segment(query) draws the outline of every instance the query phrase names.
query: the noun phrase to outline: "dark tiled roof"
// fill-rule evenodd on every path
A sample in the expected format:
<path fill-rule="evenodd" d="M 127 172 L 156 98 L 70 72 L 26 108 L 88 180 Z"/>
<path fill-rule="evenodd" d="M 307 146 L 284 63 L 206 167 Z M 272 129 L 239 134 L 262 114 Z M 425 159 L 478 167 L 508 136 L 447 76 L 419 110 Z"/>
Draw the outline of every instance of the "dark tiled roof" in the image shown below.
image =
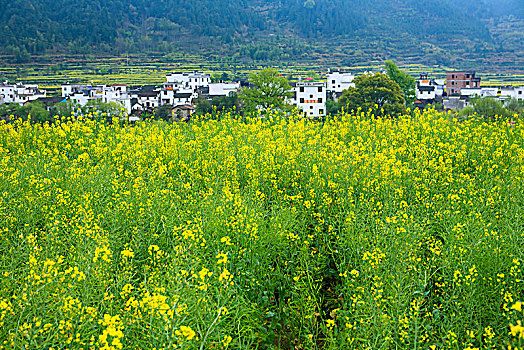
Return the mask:
<path fill-rule="evenodd" d="M 137 94 L 141 97 L 156 97 L 158 96 L 158 92 L 152 91 L 142 91 Z"/>
<path fill-rule="evenodd" d="M 62 97 L 40 97 L 42 98 L 38 98 L 37 101 L 42 102 L 45 104 L 49 104 L 58 103 L 64 100 L 66 98 Z"/>
<path fill-rule="evenodd" d="M 191 96 L 193 94 L 191 93 L 174 93 L 174 97 L 177 98 L 187 98 Z"/>

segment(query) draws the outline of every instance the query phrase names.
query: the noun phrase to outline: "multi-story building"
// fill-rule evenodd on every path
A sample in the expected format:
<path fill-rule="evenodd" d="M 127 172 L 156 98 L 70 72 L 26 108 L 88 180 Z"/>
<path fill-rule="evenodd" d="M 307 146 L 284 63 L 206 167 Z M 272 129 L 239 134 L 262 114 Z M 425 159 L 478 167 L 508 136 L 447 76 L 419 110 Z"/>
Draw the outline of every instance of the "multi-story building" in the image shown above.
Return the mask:
<path fill-rule="evenodd" d="M 211 82 L 211 76 L 203 73 L 199 73 L 195 72 L 196 73 L 173 73 L 167 76 L 166 75 L 166 79 L 167 83 L 175 84 L 174 88 L 190 88 L 194 90 L 199 87 L 207 87 Z"/>
<path fill-rule="evenodd" d="M 213 83 L 209 84 L 209 93 L 208 91 L 209 98 L 212 98 L 218 96 L 230 96 L 231 93 L 236 93 L 240 87 L 241 83 L 239 82 L 221 82 L 217 83 Z"/>
<path fill-rule="evenodd" d="M 524 86 L 520 86 L 516 87 L 516 99 L 520 101 L 524 101 Z"/>
<path fill-rule="evenodd" d="M 127 85 L 114 85 L 112 86 L 107 86 L 103 88 L 102 101 L 106 103 L 116 103 L 121 104 L 123 108 L 128 112 L 126 113 L 131 113 L 131 98 L 128 92 Z"/>
<path fill-rule="evenodd" d="M 3 103 L 14 103 L 15 97 L 15 90 L 14 85 L 10 85 L 6 82 L 1 84 L 0 85 L 0 97 L 3 101 Z"/>
<path fill-rule="evenodd" d="M 500 87 L 499 91 L 497 93 L 500 99 L 502 100 L 506 100 L 510 98 L 516 99 L 516 100 L 520 101 L 524 101 L 524 86 L 502 86 L 504 87 Z"/>
<path fill-rule="evenodd" d="M 88 91 L 87 93 L 83 92 L 76 92 L 68 96 L 68 98 L 73 102 L 81 106 L 85 106 L 88 102 L 92 100 L 91 96 L 90 98 Z"/>
<path fill-rule="evenodd" d="M 524 101 L 524 86 L 502 86 L 500 87 L 485 87 L 469 88 L 465 88 L 461 89 L 461 95 L 466 96 L 474 96 L 482 98 L 489 97 L 498 99 L 504 101 L 508 99 L 513 98 L 519 101 Z"/>
<path fill-rule="evenodd" d="M 5 82 L 0 85 L 0 99 L 3 100 L 3 103 L 16 103 L 22 105 L 27 102 L 34 101 L 40 98 L 46 97 L 46 90 L 40 90 L 37 85 L 17 84 L 11 85 Z"/>
<path fill-rule="evenodd" d="M 335 71 L 327 74 L 327 90 L 331 93 L 335 93 L 334 97 L 339 97 L 343 91 L 351 87 L 355 87 L 353 81 L 355 77 L 352 73 L 346 73 Z"/>
<path fill-rule="evenodd" d="M 188 87 L 183 87 L 177 84 L 171 83 L 164 83 L 164 85 L 160 92 L 160 105 L 170 105 L 174 106 L 191 104 L 193 99 L 198 97 L 198 94 L 195 89 Z"/>
<path fill-rule="evenodd" d="M 475 77 L 476 72 L 470 71 L 459 71 L 457 72 L 447 72 L 447 76 L 446 87 L 447 95 L 460 94 L 462 88 L 473 88 L 480 87 L 481 78 Z"/>
<path fill-rule="evenodd" d="M 322 117 L 326 115 L 326 99 L 327 93 L 326 84 L 322 82 L 298 82 L 294 88 L 294 96 L 292 103 L 296 105 L 298 109 L 302 111 L 303 115 L 307 117 Z"/>
<path fill-rule="evenodd" d="M 61 96 L 65 98 L 70 96 L 76 93 L 83 92 L 87 87 L 86 85 L 74 84 L 65 84 L 61 86 Z"/>
<path fill-rule="evenodd" d="M 129 114 L 131 111 L 131 98 L 126 85 L 116 85 L 112 86 L 100 85 L 95 86 L 87 85 L 74 85 L 66 84 L 61 86 L 62 93 L 62 97 L 67 98 L 84 107 L 89 101 L 96 100 L 106 103 L 119 103 Z"/>
<path fill-rule="evenodd" d="M 444 80 L 440 79 L 429 79 L 427 73 L 421 73 L 418 81 L 417 81 L 415 93 L 416 93 L 416 99 L 420 101 L 433 101 L 439 99 L 441 99 L 444 92 L 444 88 L 445 84 Z"/>
<path fill-rule="evenodd" d="M 159 91 L 142 91 L 138 93 L 138 100 L 139 104 L 143 106 L 146 109 L 153 109 L 159 106 L 160 105 L 159 96 Z"/>

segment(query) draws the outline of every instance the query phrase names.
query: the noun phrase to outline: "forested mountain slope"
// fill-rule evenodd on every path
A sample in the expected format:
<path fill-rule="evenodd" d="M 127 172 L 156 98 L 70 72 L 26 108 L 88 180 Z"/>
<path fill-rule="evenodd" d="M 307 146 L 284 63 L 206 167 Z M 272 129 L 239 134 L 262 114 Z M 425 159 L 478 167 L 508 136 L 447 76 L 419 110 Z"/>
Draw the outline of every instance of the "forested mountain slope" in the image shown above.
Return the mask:
<path fill-rule="evenodd" d="M 489 59 L 508 52 L 507 60 L 523 51 L 516 42 L 524 33 L 523 10 L 524 6 L 520 0 L 439 0 L 429 0 L 422 2 L 415 0 L 235 0 L 78 0 L 73 2 L 66 0 L 0 0 L 0 53 L 19 61 L 26 61 L 43 54 L 97 54 L 120 55 L 130 53 L 157 53 L 184 52 L 204 54 L 227 54 L 238 59 L 271 60 L 299 60 L 321 58 L 331 53 L 343 61 L 359 61 L 384 57 L 403 59 L 421 57 L 429 63 L 449 64 L 469 59 Z"/>

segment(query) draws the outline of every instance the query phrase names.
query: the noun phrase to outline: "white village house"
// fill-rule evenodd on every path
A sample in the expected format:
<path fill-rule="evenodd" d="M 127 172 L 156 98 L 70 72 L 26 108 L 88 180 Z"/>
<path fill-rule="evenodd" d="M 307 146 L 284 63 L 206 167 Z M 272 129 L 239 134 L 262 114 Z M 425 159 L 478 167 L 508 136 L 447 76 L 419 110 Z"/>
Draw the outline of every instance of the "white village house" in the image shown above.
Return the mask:
<path fill-rule="evenodd" d="M 327 82 L 327 89 L 330 93 L 334 100 L 337 100 L 341 96 L 343 91 L 348 89 L 351 87 L 355 87 L 355 83 L 353 83 L 355 76 L 350 73 L 343 73 L 338 71 L 334 71 L 327 74 L 326 78 Z"/>
<path fill-rule="evenodd" d="M 500 93 L 499 98 L 505 100 L 509 98 L 513 98 L 519 101 L 524 101 L 524 86 L 504 86 L 499 89 Z"/>
<path fill-rule="evenodd" d="M 180 85 L 173 83 L 165 83 L 160 92 L 160 105 L 166 105 L 168 104 L 173 106 L 184 105 L 191 105 L 193 100 L 199 96 L 194 89 L 188 87 L 184 87 Z"/>
<path fill-rule="evenodd" d="M 160 92 L 160 105 L 171 105 L 174 107 L 179 106 L 192 105 L 194 99 L 199 97 L 198 90 L 204 88 L 206 89 L 210 87 L 211 81 L 211 75 L 195 72 L 193 73 L 173 73 L 167 76 L 166 75 L 166 80 Z"/>
<path fill-rule="evenodd" d="M 294 96 L 292 102 L 302 113 L 305 117 L 322 117 L 326 115 L 326 101 L 327 93 L 326 84 L 323 82 L 298 82 L 293 90 Z"/>
<path fill-rule="evenodd" d="M 135 97 L 136 95 L 137 103 L 131 107 L 134 110 L 143 110 L 141 111 L 157 108 L 160 104 L 159 95 L 160 97 L 160 91 L 156 90 L 150 91 L 141 91 L 132 97 Z"/>
<path fill-rule="evenodd" d="M 85 106 L 89 101 L 96 100 L 106 103 L 120 103 L 127 113 L 131 113 L 131 99 L 126 85 L 116 85 L 110 86 L 104 85 L 90 86 L 92 85 L 65 84 L 61 86 L 62 93 L 62 97 L 68 98 L 81 106 Z"/>
<path fill-rule="evenodd" d="M 430 100 L 441 99 L 444 93 L 445 87 L 445 79 L 429 79 L 427 74 L 424 73 L 420 75 L 420 79 L 417 81 L 416 86 L 415 95 L 416 93 L 416 99 L 421 101 Z"/>
<path fill-rule="evenodd" d="M 473 97 L 475 96 L 483 98 L 488 97 L 497 97 L 499 88 L 495 87 L 473 87 L 471 88 L 462 88 L 461 91 L 460 95 Z"/>
<path fill-rule="evenodd" d="M 511 98 L 515 99 L 519 101 L 524 101 L 524 86 L 509 86 L 493 87 L 485 86 L 487 87 L 482 87 L 462 88 L 460 95 L 464 96 L 485 98 L 487 97 L 496 98 L 501 101 L 505 101 Z"/>
<path fill-rule="evenodd" d="M 208 91 L 209 98 L 212 98 L 218 96 L 230 96 L 231 93 L 236 93 L 241 86 L 241 82 L 219 82 L 217 83 L 210 83 L 209 86 L 209 93 Z"/>
<path fill-rule="evenodd" d="M 86 89 L 86 85 L 74 84 L 65 84 L 61 85 L 61 96 L 65 98 L 70 96 L 76 93 L 81 93 Z"/>
<path fill-rule="evenodd" d="M 33 101 L 42 98 L 46 97 L 46 90 L 40 90 L 37 85 L 30 85 L 21 83 L 12 85 L 5 82 L 0 85 L 0 101 L 7 104 L 12 103 L 16 103 L 21 105 L 27 102 Z"/>
<path fill-rule="evenodd" d="M 199 87 L 207 87 L 211 82 L 211 76 L 206 74 L 200 73 L 194 72 L 196 73 L 173 73 L 165 77 L 167 82 L 168 83 L 176 84 L 175 88 L 180 87 L 186 88 L 190 88 L 194 90 Z"/>
<path fill-rule="evenodd" d="M 2 83 L 0 86 L 0 99 L 1 97 L 4 102 L 2 103 L 15 103 L 15 98 L 16 100 L 15 94 L 15 90 L 14 85 L 9 85 L 6 83 Z"/>

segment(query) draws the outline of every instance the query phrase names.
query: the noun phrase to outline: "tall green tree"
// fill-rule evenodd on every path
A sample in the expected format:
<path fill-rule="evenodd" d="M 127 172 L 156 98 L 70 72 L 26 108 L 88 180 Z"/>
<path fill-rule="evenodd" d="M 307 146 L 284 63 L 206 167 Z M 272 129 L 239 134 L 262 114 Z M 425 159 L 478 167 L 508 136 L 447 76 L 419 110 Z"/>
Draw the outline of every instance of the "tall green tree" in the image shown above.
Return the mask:
<path fill-rule="evenodd" d="M 208 99 L 203 97 L 201 97 L 194 99 L 193 102 L 195 106 L 195 110 L 196 114 L 201 115 L 203 115 L 207 113 L 211 113 L 213 109 L 211 103 Z"/>
<path fill-rule="evenodd" d="M 14 103 L 10 104 L 5 104 L 0 106 L 0 119 L 10 119 L 11 116 L 15 118 L 22 118 L 22 120 L 27 120 L 31 115 L 31 121 L 36 123 L 40 123 L 54 120 L 50 117 L 50 113 L 46 109 L 41 102 L 32 102 L 25 106 Z"/>
<path fill-rule="evenodd" d="M 211 105 L 216 107 L 217 110 L 227 110 L 236 109 L 238 106 L 238 96 L 236 92 L 230 92 L 228 96 L 214 96 L 211 102 Z"/>
<path fill-rule="evenodd" d="M 408 106 L 413 104 L 416 98 L 415 90 L 416 86 L 416 82 L 414 77 L 403 71 L 399 69 L 395 63 L 388 59 L 385 63 L 388 76 L 399 85 L 402 91 L 405 101 Z"/>
<path fill-rule="evenodd" d="M 405 110 L 405 101 L 399 85 L 385 74 L 378 73 L 373 75 L 369 74 L 364 74 L 354 79 L 355 86 L 345 90 L 340 98 L 340 104 L 350 109 L 356 109 L 360 107 L 364 112 L 370 111 L 376 116 L 392 116 L 402 114 Z"/>
<path fill-rule="evenodd" d="M 50 115 L 53 116 L 57 116 L 67 117 L 71 116 L 72 112 L 79 110 L 81 107 L 80 105 L 72 100 L 68 100 L 65 102 L 63 102 L 56 104 L 50 108 Z"/>
<path fill-rule="evenodd" d="M 238 97 L 242 102 L 246 110 L 250 111 L 254 111 L 260 108 L 263 109 L 271 108 L 276 109 L 286 109 L 290 106 L 286 102 L 286 97 L 291 97 L 291 88 L 286 78 L 280 75 L 276 69 L 272 68 L 265 68 L 258 72 L 250 74 L 249 81 L 254 87 L 250 88 L 246 87 L 239 90 Z"/>
<path fill-rule="evenodd" d="M 33 102 L 29 105 L 29 109 L 28 111 L 31 116 L 31 120 L 38 123 L 49 122 L 53 121 L 53 119 L 50 115 L 49 111 L 45 108 L 41 102 Z"/>
<path fill-rule="evenodd" d="M 170 121 L 172 118 L 172 114 L 173 106 L 171 105 L 164 105 L 157 107 L 155 110 L 155 115 L 156 119 L 158 119 L 166 121 Z"/>
<path fill-rule="evenodd" d="M 488 97 L 484 98 L 478 97 L 471 99 L 471 104 L 477 114 L 486 118 L 490 118 L 501 117 L 505 116 L 508 114 L 504 107 L 502 102 L 495 98 Z"/>
<path fill-rule="evenodd" d="M 520 115 L 524 115 L 524 102 L 520 101 L 515 98 L 511 98 L 507 100 L 506 100 L 504 104 L 504 106 L 510 116 L 514 115 L 515 114 Z"/>
<path fill-rule="evenodd" d="M 90 100 L 82 109 L 83 113 L 94 112 L 94 116 L 96 119 L 103 120 L 110 123 L 114 117 L 123 117 L 125 113 L 122 104 L 114 102 L 110 102 L 106 103 L 99 100 Z"/>

